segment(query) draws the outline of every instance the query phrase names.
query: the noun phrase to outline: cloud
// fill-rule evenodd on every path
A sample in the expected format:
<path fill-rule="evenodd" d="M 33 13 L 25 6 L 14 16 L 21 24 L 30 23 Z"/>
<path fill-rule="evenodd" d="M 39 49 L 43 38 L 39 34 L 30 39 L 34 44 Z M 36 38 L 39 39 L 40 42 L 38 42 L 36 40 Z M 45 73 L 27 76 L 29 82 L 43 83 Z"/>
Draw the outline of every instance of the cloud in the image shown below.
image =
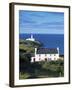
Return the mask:
<path fill-rule="evenodd" d="M 57 30 L 58 30 L 60 34 L 62 32 L 63 34 L 64 28 L 64 14 L 63 13 L 53 12 L 46 12 L 32 11 L 20 11 L 19 16 L 19 23 L 20 31 L 23 32 L 39 32 L 39 29 L 41 34 L 41 30 L 43 30 L 42 33 L 45 32 L 49 33 L 51 29 L 51 33 L 53 29 L 55 32 L 53 33 L 57 32 L 58 34 Z"/>
<path fill-rule="evenodd" d="M 64 22 L 62 21 L 60 22 L 51 22 L 41 23 L 44 25 L 64 25 Z"/>

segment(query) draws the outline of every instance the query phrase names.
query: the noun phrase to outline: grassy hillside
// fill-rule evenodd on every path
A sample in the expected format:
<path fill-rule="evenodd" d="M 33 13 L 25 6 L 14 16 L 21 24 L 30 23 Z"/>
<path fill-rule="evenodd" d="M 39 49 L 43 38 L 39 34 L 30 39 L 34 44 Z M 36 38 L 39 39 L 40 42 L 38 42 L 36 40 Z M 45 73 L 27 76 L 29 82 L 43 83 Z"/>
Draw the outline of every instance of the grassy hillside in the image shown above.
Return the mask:
<path fill-rule="evenodd" d="M 19 77 L 20 79 L 24 79 L 35 78 L 45 78 L 58 77 L 63 77 L 64 75 L 64 61 L 62 60 L 57 60 L 59 61 L 55 61 L 43 62 L 45 61 L 31 63 L 24 63 L 26 62 L 22 63 L 21 70 Z"/>
<path fill-rule="evenodd" d="M 64 60 L 52 61 L 46 62 L 44 61 L 31 63 L 31 57 L 34 53 L 34 48 L 37 47 L 38 48 L 42 46 L 42 44 L 40 42 L 36 41 L 32 42 L 34 41 L 22 40 L 22 38 L 19 42 L 19 64 L 20 62 L 19 68 L 20 74 L 19 75 L 19 79 L 24 79 L 35 78 L 39 78 L 54 77 L 63 77 L 64 75 Z"/>
<path fill-rule="evenodd" d="M 34 53 L 34 48 L 37 47 L 37 48 L 42 46 L 42 44 L 40 42 L 36 41 L 32 41 L 24 40 L 20 40 L 19 43 L 19 49 L 22 50 L 23 50 L 29 53 L 30 51 L 30 53 Z"/>

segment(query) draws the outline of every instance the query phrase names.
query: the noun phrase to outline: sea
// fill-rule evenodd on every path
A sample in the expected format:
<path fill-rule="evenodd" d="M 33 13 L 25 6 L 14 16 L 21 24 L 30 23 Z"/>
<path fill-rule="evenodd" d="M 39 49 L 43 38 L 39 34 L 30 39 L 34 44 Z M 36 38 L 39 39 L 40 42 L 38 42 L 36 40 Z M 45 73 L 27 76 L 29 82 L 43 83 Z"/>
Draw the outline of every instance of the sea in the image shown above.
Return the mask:
<path fill-rule="evenodd" d="M 60 55 L 64 55 L 64 34 L 32 34 L 36 41 L 38 41 L 42 43 L 44 45 L 41 47 L 48 48 L 55 48 L 59 47 L 60 53 Z M 31 36 L 31 34 L 19 34 L 19 38 L 22 39 L 30 38 Z"/>

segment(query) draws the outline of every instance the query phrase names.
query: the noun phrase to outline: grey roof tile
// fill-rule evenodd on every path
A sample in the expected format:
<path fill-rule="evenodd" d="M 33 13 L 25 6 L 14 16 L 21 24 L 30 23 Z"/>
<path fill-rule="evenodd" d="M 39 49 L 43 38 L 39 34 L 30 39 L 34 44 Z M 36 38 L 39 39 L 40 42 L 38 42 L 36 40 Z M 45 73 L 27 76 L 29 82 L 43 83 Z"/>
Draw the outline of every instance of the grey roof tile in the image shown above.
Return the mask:
<path fill-rule="evenodd" d="M 57 48 L 38 48 L 37 50 L 37 54 L 57 54 L 58 53 Z"/>

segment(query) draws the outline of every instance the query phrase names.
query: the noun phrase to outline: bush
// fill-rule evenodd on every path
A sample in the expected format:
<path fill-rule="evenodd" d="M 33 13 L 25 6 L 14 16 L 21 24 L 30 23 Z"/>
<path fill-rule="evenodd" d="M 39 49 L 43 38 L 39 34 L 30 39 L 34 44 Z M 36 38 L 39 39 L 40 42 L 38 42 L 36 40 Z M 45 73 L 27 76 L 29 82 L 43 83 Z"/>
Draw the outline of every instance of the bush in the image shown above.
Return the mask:
<path fill-rule="evenodd" d="M 28 73 L 20 73 L 19 75 L 19 79 L 26 79 L 30 77 L 30 74 Z"/>
<path fill-rule="evenodd" d="M 28 78 L 36 78 L 40 77 L 38 78 L 43 77 L 63 77 L 64 75 L 64 61 L 59 61 L 61 60 L 57 61 L 52 61 L 46 62 L 44 61 L 31 63 L 27 64 L 28 63 L 24 64 L 23 65 L 22 69 L 24 67 L 23 71 L 22 71 L 25 75 L 25 72 L 29 74 L 31 76 L 27 77 Z M 26 76 L 24 77 L 26 78 Z M 28 76 L 28 75 L 27 74 L 27 76 Z"/>

